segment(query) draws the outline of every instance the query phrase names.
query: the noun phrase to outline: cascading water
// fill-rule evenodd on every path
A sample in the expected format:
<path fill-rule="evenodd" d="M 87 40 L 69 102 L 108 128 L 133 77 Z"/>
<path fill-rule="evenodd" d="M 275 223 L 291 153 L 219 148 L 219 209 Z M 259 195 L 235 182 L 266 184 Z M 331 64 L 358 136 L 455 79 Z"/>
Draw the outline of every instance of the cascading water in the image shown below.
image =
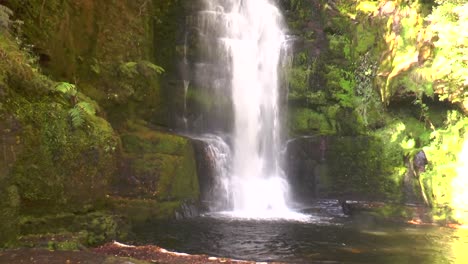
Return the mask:
<path fill-rule="evenodd" d="M 230 193 L 230 166 L 232 158 L 231 150 L 227 143 L 220 136 L 214 135 L 202 135 L 204 136 L 194 138 L 206 143 L 202 145 L 205 158 L 205 164 L 208 164 L 209 171 L 204 173 L 210 174 L 209 187 L 208 191 L 202 195 L 202 203 L 208 206 L 209 211 L 213 212 L 225 210 L 230 207 L 231 202 L 231 198 L 228 194 Z"/>
<path fill-rule="evenodd" d="M 209 76 L 215 83 L 225 83 L 225 92 L 231 94 L 234 114 L 234 122 L 232 142 L 233 157 L 226 197 L 230 198 L 231 203 L 230 207 L 235 215 L 250 217 L 284 217 L 289 210 L 287 206 L 288 186 L 280 166 L 280 130 L 279 84 L 278 69 L 286 49 L 286 38 L 282 15 L 271 0 L 205 0 L 205 10 L 200 12 L 198 24 L 201 31 L 202 45 L 210 46 L 205 54 L 213 65 L 224 65 L 223 70 L 216 68 L 217 77 Z"/>

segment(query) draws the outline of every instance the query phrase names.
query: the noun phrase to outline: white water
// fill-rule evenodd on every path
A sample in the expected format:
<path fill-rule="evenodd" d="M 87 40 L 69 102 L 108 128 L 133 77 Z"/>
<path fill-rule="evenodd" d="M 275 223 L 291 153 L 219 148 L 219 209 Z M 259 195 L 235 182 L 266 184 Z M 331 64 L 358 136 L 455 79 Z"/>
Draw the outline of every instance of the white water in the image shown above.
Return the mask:
<path fill-rule="evenodd" d="M 189 130 L 188 129 L 187 108 L 187 98 L 188 90 L 190 83 L 186 72 L 184 72 L 183 77 L 184 96 L 183 115 L 182 117 L 185 131 Z M 183 61 L 184 71 L 187 71 L 188 66 L 187 51 L 188 47 L 187 44 L 188 34 L 186 33 L 184 38 L 183 55 Z"/>
<path fill-rule="evenodd" d="M 205 11 L 200 12 L 199 25 L 205 35 L 214 36 L 217 47 L 211 47 L 207 54 L 216 60 L 218 65 L 225 65 L 225 74 L 230 77 L 229 87 L 225 87 L 227 93 L 231 93 L 235 118 L 232 147 L 233 155 L 227 193 L 225 195 L 230 198 L 231 206 L 234 215 L 249 217 L 259 217 L 266 216 L 270 218 L 286 216 L 290 211 L 287 206 L 288 194 L 288 184 L 284 177 L 279 162 L 280 149 L 279 86 L 278 68 L 285 48 L 286 38 L 282 15 L 270 0 L 205 0 Z"/>
<path fill-rule="evenodd" d="M 183 117 L 184 129 L 186 130 L 188 129 L 187 110 L 187 98 L 188 90 L 190 83 L 191 82 L 187 80 L 183 80 L 184 92 L 184 100 L 183 113 Z"/>
<path fill-rule="evenodd" d="M 193 138 L 201 140 L 206 143 L 204 150 L 210 165 L 212 166 L 212 172 L 215 176 L 212 183 L 211 189 L 207 195 L 210 201 L 202 201 L 208 204 L 210 211 L 220 211 L 230 207 L 231 202 L 230 189 L 230 164 L 232 160 L 232 156 L 230 148 L 226 142 L 219 136 L 208 134 L 207 134 Z"/>

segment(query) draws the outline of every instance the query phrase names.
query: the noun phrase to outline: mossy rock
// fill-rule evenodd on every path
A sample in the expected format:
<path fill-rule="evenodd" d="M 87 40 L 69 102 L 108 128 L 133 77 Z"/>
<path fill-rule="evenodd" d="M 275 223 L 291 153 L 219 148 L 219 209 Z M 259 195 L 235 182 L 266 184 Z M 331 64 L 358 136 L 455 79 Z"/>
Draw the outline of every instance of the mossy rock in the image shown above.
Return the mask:
<path fill-rule="evenodd" d="M 307 108 L 290 108 L 289 113 L 289 126 L 292 134 L 331 134 L 335 132 L 332 126 L 327 118 L 324 114 L 312 110 Z"/>
<path fill-rule="evenodd" d="M 176 28 L 181 28 L 178 19 L 183 19 L 183 16 L 175 17 L 174 12 L 181 10 L 182 1 L 147 1 L 140 3 L 133 1 L 106 2 L 81 0 L 49 1 L 32 0 L 27 2 L 14 0 L 6 3 L 14 12 L 16 17 L 24 22 L 21 32 L 28 43 L 34 45 L 34 52 L 43 72 L 58 80 L 77 80 L 82 91 L 95 100 L 106 110 L 109 121 L 116 127 L 127 118 L 143 118 L 160 125 L 168 125 L 168 116 L 167 109 L 172 97 L 161 90 L 162 81 L 156 75 L 161 73 L 163 69 L 153 64 L 155 56 L 162 60 L 165 68 L 173 64 L 175 56 L 165 57 L 175 52 L 174 44 L 176 35 Z M 163 50 L 161 59 L 157 54 Z M 167 36 L 159 36 L 162 31 Z"/>
<path fill-rule="evenodd" d="M 151 220 L 158 219 L 172 219 L 175 217 L 175 213 L 182 205 L 182 201 L 175 201 L 161 202 L 151 199 L 138 199 L 132 198 L 114 197 L 110 197 L 110 208 L 117 214 L 124 216 L 128 221 L 132 227 L 136 227 L 145 223 Z"/>
<path fill-rule="evenodd" d="M 122 165 L 122 174 L 119 185 L 120 191 L 129 195 L 144 198 L 149 198 L 156 199 L 160 201 L 180 201 L 186 199 L 198 199 L 199 194 L 199 190 L 194 151 L 191 141 L 187 138 L 177 135 L 165 132 L 153 130 L 143 126 L 135 125 L 132 131 L 121 134 L 123 154 Z"/>
<path fill-rule="evenodd" d="M 117 142 L 114 132 L 108 123 L 100 117 L 85 115 L 85 126 L 76 130 L 69 121 L 68 106 L 59 104 L 48 98 L 31 101 L 18 98 L 16 102 L 21 106 L 17 113 L 17 117 L 23 125 L 21 140 L 24 145 L 24 149 L 13 166 L 12 175 L 13 182 L 18 186 L 22 199 L 27 207 L 34 211 L 40 212 L 43 205 L 50 210 L 54 208 L 60 210 L 67 208 L 67 210 L 80 208 L 89 204 L 98 204 L 100 199 L 102 200 L 115 167 L 115 157 Z"/>
<path fill-rule="evenodd" d="M 5 180 L 0 180 L 0 233 L 0 248 L 15 245 L 17 237 L 19 233 L 19 228 L 18 223 L 20 204 L 20 196 L 16 187 L 16 186 L 5 184 Z"/>
<path fill-rule="evenodd" d="M 73 100 L 56 89 L 57 84 L 39 72 L 32 63 L 29 56 L 23 52 L 9 35 L 0 35 L 0 51 L 3 55 L 0 65 L 0 85 L 2 90 L 0 115 L 5 118 L 0 121 L 3 154 L 9 157 L 1 160 L 0 181 L 7 183 L 6 189 L 16 188 L 20 202 L 19 213 L 24 214 L 46 214 L 61 211 L 85 211 L 92 207 L 99 207 L 105 197 L 109 182 L 116 167 L 115 161 L 117 144 L 117 139 L 109 123 L 93 111 L 79 111 L 81 126 L 74 125 L 69 112 L 81 103 L 86 103 L 90 108 L 99 109 L 97 104 L 79 92 L 75 94 Z"/>
<path fill-rule="evenodd" d="M 164 71 L 162 68 L 148 61 L 142 60 L 137 61 L 131 61 L 120 64 L 113 69 L 113 74 L 106 79 L 108 84 L 107 97 L 101 99 L 107 111 L 109 121 L 116 127 L 123 125 L 127 119 L 137 119 L 142 118 L 155 124 L 163 125 L 167 125 L 167 119 L 168 103 L 172 100 L 168 99 L 162 89 L 161 82 L 161 75 Z M 95 90 L 90 92 L 97 94 Z"/>
<path fill-rule="evenodd" d="M 387 147 L 388 139 L 375 137 L 359 136 L 356 137 L 337 137 L 331 138 L 326 151 L 326 158 L 329 169 L 329 177 L 332 184 L 329 188 L 339 196 L 350 197 L 357 197 L 369 199 L 387 199 L 398 201 L 401 199 L 401 190 L 404 168 L 404 157 L 402 151 L 398 149 L 396 151 Z"/>
<path fill-rule="evenodd" d="M 99 211 L 82 214 L 64 213 L 53 215 L 47 215 L 39 217 L 31 216 L 24 216 L 20 218 L 18 223 L 20 228 L 21 239 L 19 241 L 20 244 L 27 245 L 31 247 L 47 247 L 51 249 L 66 250 L 77 249 L 83 246 L 91 246 L 118 239 L 126 239 L 130 231 L 130 227 L 129 223 L 124 217 L 105 211 Z"/>

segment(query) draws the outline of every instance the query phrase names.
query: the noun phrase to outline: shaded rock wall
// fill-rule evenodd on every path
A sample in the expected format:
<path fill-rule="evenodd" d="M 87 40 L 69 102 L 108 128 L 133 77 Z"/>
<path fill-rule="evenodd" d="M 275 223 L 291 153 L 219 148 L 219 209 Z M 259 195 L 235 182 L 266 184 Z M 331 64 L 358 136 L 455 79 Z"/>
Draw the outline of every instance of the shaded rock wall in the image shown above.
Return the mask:
<path fill-rule="evenodd" d="M 181 1 L 81 1 L 10 1 L 6 3 L 16 14 L 8 19 L 20 19 L 25 23 L 20 27 L 0 27 L 0 117 L 0 139 L 1 225 L 0 245 L 9 245 L 17 242 L 18 235 L 24 236 L 20 243 L 41 246 L 52 240 L 71 245 L 94 244 L 111 239 L 126 237 L 131 232 L 129 228 L 150 218 L 167 218 L 197 214 L 198 182 L 193 151 L 190 141 L 160 128 L 170 124 L 171 82 L 176 76 L 174 39 L 180 24 L 175 19 L 175 10 L 182 12 Z M 155 59 L 160 60 L 163 68 L 153 63 Z M 15 42 L 13 34 L 19 36 L 20 42 Z"/>
<path fill-rule="evenodd" d="M 386 158 L 397 153 L 385 147 L 385 141 L 380 138 L 372 136 L 349 137 L 335 136 L 308 136 L 293 139 L 288 142 L 286 155 L 287 167 L 286 171 L 296 199 L 306 202 L 315 199 L 326 198 L 364 200 L 384 200 L 398 202 L 402 202 L 404 198 L 402 194 L 403 178 L 402 172 L 394 169 L 404 167 L 403 160 Z"/>

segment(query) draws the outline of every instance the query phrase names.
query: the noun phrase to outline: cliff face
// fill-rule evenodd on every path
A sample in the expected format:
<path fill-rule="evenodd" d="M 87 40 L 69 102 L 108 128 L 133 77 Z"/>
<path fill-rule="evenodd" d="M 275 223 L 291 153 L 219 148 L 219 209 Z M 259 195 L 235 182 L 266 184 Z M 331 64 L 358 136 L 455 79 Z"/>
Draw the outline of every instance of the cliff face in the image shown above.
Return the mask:
<path fill-rule="evenodd" d="M 175 60 L 168 59 L 177 52 L 174 44 L 179 27 L 174 11 L 184 12 L 180 1 L 8 1 L 8 8 L 0 4 L 0 57 L 0 146 L 2 150 L 0 159 L 1 233 L 0 243 L 7 245 L 17 242 L 19 234 L 23 237 L 21 243 L 38 244 L 45 243 L 40 234 L 50 233 L 57 247 L 96 243 L 128 235 L 127 227 L 150 218 L 171 218 L 183 206 L 194 203 L 198 198 L 198 182 L 192 145 L 188 139 L 168 133 L 167 126 L 171 121 L 170 109 L 171 81 L 174 76 Z M 161 66 L 154 64 L 156 59 L 161 60 Z M 96 227 L 97 222 L 106 223 Z"/>
<path fill-rule="evenodd" d="M 144 117 L 147 121 L 164 126 L 172 125 L 174 116 L 170 111 L 174 98 L 173 84 L 177 77 L 177 62 L 180 55 L 180 42 L 183 42 L 185 14 L 191 4 L 187 1 L 178 0 L 156 1 L 145 0 L 133 1 L 96 1 L 90 0 L 68 1 L 50 1 L 35 0 L 31 1 L 9 1 L 8 5 L 14 13 L 14 17 L 24 22 L 19 31 L 25 43 L 32 46 L 32 51 L 38 55 L 38 61 L 45 74 L 53 76 L 54 80 L 71 82 L 80 86 L 80 90 L 96 100 L 105 110 L 111 120 L 117 122 L 125 117 L 134 118 Z M 140 62 L 154 63 L 167 70 L 165 74 L 158 76 L 147 68 L 133 67 Z"/>

